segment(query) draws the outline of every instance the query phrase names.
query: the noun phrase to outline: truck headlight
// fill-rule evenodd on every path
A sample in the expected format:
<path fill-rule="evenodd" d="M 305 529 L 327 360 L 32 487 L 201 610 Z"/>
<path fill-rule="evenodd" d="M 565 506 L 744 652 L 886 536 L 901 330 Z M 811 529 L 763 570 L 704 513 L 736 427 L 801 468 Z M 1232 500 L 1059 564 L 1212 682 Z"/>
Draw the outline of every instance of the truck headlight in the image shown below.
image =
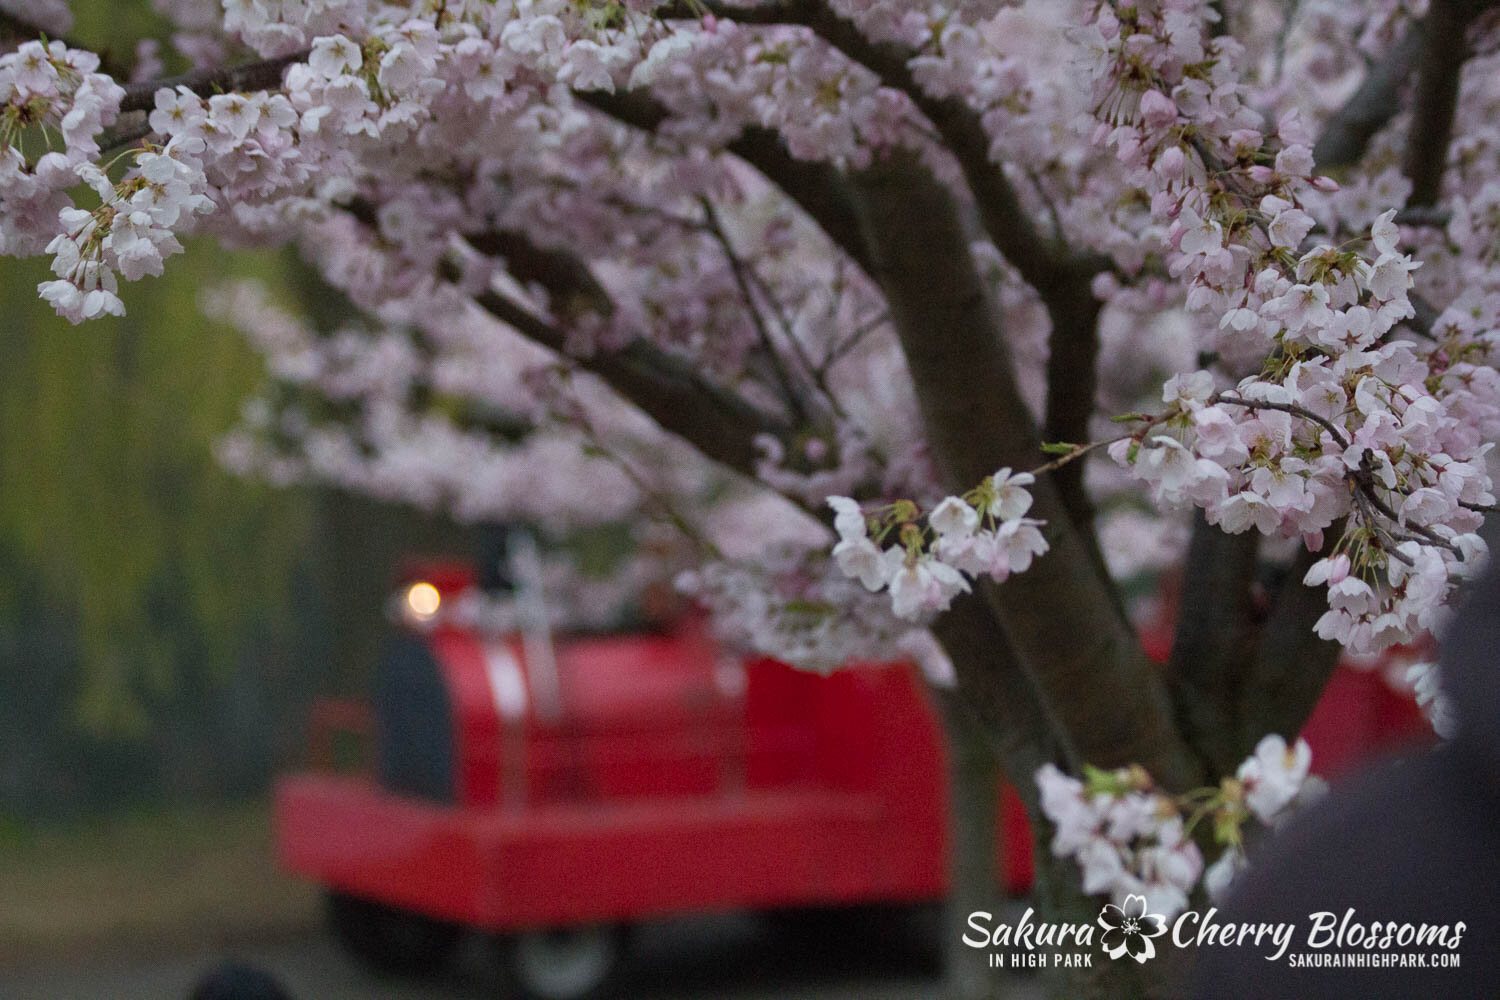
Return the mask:
<path fill-rule="evenodd" d="M 428 623 L 436 616 L 442 602 L 441 594 L 435 586 L 425 581 L 410 584 L 405 593 L 403 603 L 406 614 L 416 623 Z"/>

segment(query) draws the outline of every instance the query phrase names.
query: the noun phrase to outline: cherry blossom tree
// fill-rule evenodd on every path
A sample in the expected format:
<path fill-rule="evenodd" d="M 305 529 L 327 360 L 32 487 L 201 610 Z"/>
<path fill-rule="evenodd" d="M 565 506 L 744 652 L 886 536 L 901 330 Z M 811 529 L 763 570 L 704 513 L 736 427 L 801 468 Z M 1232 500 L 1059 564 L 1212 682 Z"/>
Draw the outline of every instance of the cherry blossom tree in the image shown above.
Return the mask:
<path fill-rule="evenodd" d="M 1029 807 L 1047 849 L 1040 898 L 1058 913 L 1095 894 L 1148 893 L 1158 913 L 1223 887 L 1245 863 L 1245 837 L 1307 794 L 1308 750 L 1294 739 L 1342 650 L 1367 655 L 1440 629 L 1458 590 L 1486 558 L 1477 530 L 1494 501 L 1486 456 L 1500 424 L 1500 381 L 1491 352 L 1500 304 L 1499 19 L 1483 0 L 963 0 L 516 0 L 240 0 L 155 0 L 178 27 L 171 47 L 195 68 L 167 78 L 150 48 L 121 66 L 72 43 L 62 0 L 0 0 L 0 252 L 52 259 L 39 294 L 74 323 L 124 310 L 119 283 L 161 273 L 189 231 L 236 245 L 294 245 L 357 311 L 330 330 L 242 284 L 208 296 L 266 352 L 274 380 L 223 449 L 229 463 L 278 479 L 311 477 L 476 518 L 520 516 L 572 527 L 643 514 L 670 529 L 641 546 L 654 571 L 672 567 L 732 640 L 817 669 L 901 650 L 951 678 Z M 1181 605 L 1168 663 L 1151 663 L 1136 636 L 1128 581 L 1167 566 L 1180 575 Z M 1447 712 L 1429 669 L 1413 675 L 1439 726 Z"/>

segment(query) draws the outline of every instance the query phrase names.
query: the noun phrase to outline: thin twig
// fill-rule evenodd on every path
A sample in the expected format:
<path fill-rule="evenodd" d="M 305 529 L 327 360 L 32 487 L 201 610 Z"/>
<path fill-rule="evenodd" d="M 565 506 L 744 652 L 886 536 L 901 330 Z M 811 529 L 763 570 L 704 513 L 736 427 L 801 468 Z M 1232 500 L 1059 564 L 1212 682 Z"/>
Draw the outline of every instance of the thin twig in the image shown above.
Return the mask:
<path fill-rule="evenodd" d="M 1057 470 L 1085 456 L 1098 449 L 1136 436 L 1137 431 L 1106 439 L 1095 441 L 1085 445 L 1074 445 L 1074 450 L 1065 455 L 1036 467 L 1027 471 L 1033 475 L 1039 475 Z"/>
<path fill-rule="evenodd" d="M 1375 535 L 1374 540 L 1381 543 L 1380 548 L 1389 558 L 1393 558 L 1409 567 L 1415 567 L 1414 559 L 1398 551 L 1395 545 L 1386 545 L 1379 536 L 1382 532 L 1394 542 L 1394 534 L 1388 526 L 1382 524 L 1371 507 L 1371 498 L 1362 485 L 1351 476 L 1347 478 L 1351 488 L 1351 494 L 1361 513 L 1363 521 Z"/>
<path fill-rule="evenodd" d="M 781 302 L 768 285 L 753 268 L 747 268 L 747 276 L 768 306 L 775 318 L 783 336 L 790 346 L 799 363 L 837 416 L 843 419 L 848 415 L 828 384 L 823 371 L 814 364 L 797 334 Z"/>
<path fill-rule="evenodd" d="M 1111 438 L 1098 440 L 1084 445 L 1074 445 L 1072 451 L 1060 457 L 1029 470 L 1031 474 L 1038 475 L 1056 470 L 1086 456 L 1099 448 L 1108 446 L 1127 439 L 1140 439 L 1153 427 L 1169 419 L 1174 411 L 1169 411 L 1156 415 L 1134 414 L 1115 419 L 1118 421 L 1140 422 L 1143 426 L 1133 431 Z"/>
<path fill-rule="evenodd" d="M 825 374 L 829 369 L 846 355 L 869 333 L 890 322 L 892 318 L 888 311 L 882 311 L 879 315 L 867 321 L 832 347 L 817 370 L 820 376 Z"/>
<path fill-rule="evenodd" d="M 777 380 L 781 385 L 788 404 L 799 419 L 805 419 L 807 415 L 801 393 L 793 382 L 784 361 L 774 343 L 745 273 L 747 268 L 735 250 L 711 201 L 702 197 L 701 202 L 710 233 L 721 248 L 730 266 L 732 274 L 750 315 L 755 329 Z"/>
<path fill-rule="evenodd" d="M 723 558 L 720 550 L 688 518 L 673 502 L 671 498 L 648 481 L 617 449 L 610 447 L 589 418 L 581 403 L 576 401 L 565 418 L 575 421 L 602 455 L 621 470 L 647 501 L 656 505 L 667 519 L 708 559 L 717 560 Z M 565 380 L 571 374 L 564 368 L 563 373 Z"/>
<path fill-rule="evenodd" d="M 1209 400 L 1210 405 L 1218 403 L 1237 405 L 1252 409 L 1262 409 L 1278 411 L 1313 421 L 1328 431 L 1341 448 L 1349 448 L 1349 441 L 1332 422 L 1305 408 L 1294 404 L 1284 404 L 1261 400 L 1252 400 L 1237 396 L 1226 396 L 1222 393 L 1215 393 Z"/>
<path fill-rule="evenodd" d="M 1373 469 L 1370 462 L 1370 452 L 1367 448 L 1356 476 L 1362 491 L 1368 499 L 1371 505 L 1394 524 L 1407 526 L 1415 535 L 1405 535 L 1404 540 L 1422 542 L 1445 549 L 1456 556 L 1459 561 L 1463 560 L 1463 553 L 1456 545 L 1442 538 L 1425 526 L 1414 523 L 1407 524 L 1378 494 L 1375 487 Z"/>
<path fill-rule="evenodd" d="M 151 135 L 153 131 L 143 112 L 130 112 L 120 116 L 115 125 L 103 132 L 98 139 L 98 144 L 102 152 L 108 152 L 133 144 Z"/>

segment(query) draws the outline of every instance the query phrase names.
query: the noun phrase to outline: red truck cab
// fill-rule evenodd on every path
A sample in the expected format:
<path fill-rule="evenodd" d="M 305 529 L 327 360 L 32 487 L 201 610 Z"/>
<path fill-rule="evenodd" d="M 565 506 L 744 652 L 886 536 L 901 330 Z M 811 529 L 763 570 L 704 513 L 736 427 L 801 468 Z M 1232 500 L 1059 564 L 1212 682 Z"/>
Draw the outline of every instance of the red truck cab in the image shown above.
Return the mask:
<path fill-rule="evenodd" d="M 819 677 L 767 659 L 737 657 L 715 644 L 701 615 L 687 614 L 666 630 L 535 640 L 523 631 L 492 631 L 442 619 L 435 610 L 474 591 L 465 572 L 431 569 L 404 590 L 408 622 L 387 649 L 373 701 L 374 774 L 351 776 L 319 771 L 284 777 L 276 791 L 276 843 L 283 866 L 327 888 L 335 931 L 361 957 L 391 969 L 413 970 L 437 962 L 463 929 L 494 933 L 506 944 L 505 967 L 518 994 L 545 1000 L 580 1000 L 605 990 L 620 961 L 627 926 L 654 918 L 699 912 L 938 902 L 948 890 L 945 743 L 935 709 L 916 670 L 905 664 L 863 665 Z M 1024 894 L 1032 878 L 1031 840 L 1019 802 L 1001 788 L 997 891 Z M 1380 693 L 1342 674 L 1322 708 L 1329 739 L 1346 743 L 1392 721 L 1368 716 Z"/>
<path fill-rule="evenodd" d="M 276 792 L 276 842 L 283 866 L 328 888 L 336 930 L 361 956 L 394 968 L 435 962 L 460 927 L 498 933 L 512 944 L 509 965 L 522 994 L 556 1000 L 593 995 L 618 957 L 622 927 L 650 918 L 697 912 L 938 901 L 946 894 L 946 789 L 941 728 L 917 671 L 905 664 L 871 665 L 818 677 L 770 660 L 732 656 L 713 641 L 701 616 L 689 613 L 665 631 L 560 638 L 547 654 L 529 647 L 524 636 L 443 623 L 402 630 L 388 648 L 374 699 L 375 774 L 354 776 L 315 772 L 285 777 Z M 1004 857 L 1011 892 L 1029 888 L 1029 843 L 1023 841 Z M 428 574 L 440 604 L 467 592 L 463 576 Z"/>

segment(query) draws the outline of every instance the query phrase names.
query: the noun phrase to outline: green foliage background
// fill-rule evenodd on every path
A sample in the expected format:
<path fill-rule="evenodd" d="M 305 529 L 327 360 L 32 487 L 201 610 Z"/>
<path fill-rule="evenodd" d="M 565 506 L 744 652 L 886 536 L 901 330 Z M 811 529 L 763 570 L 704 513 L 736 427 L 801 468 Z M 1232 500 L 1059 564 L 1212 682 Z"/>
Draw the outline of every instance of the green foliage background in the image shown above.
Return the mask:
<path fill-rule="evenodd" d="M 235 332 L 206 321 L 196 308 L 200 288 L 228 271 L 275 276 L 276 258 L 223 254 L 204 245 L 175 260 L 166 277 L 130 288 L 127 317 L 72 327 L 56 318 L 34 292 L 45 262 L 7 263 L 0 271 L 0 518 L 0 766 L 0 809 L 27 814 L 71 812 L 121 799 L 150 797 L 168 783 L 160 768 L 172 744 L 193 743 L 193 728 L 213 728 L 214 702 L 237 688 L 262 700 L 312 623 L 292 613 L 296 581 L 310 572 L 305 552 L 314 508 L 308 496 L 236 479 L 215 465 L 211 444 L 236 418 L 240 401 L 262 377 L 260 360 Z M 183 760 L 213 758 L 181 746 Z"/>
<path fill-rule="evenodd" d="M 7 373 L 0 380 L 0 550 L 32 569 L 30 584 L 53 602 L 66 602 L 76 623 L 78 652 L 87 669 L 79 679 L 75 720 L 93 732 L 140 735 L 147 722 L 142 699 L 169 691 L 181 659 L 190 652 L 207 664 L 224 670 L 253 621 L 285 617 L 285 585 L 308 527 L 305 498 L 234 479 L 215 466 L 209 447 L 235 420 L 240 401 L 261 379 L 259 359 L 234 332 L 204 320 L 197 308 L 197 290 L 226 270 L 266 273 L 270 261 L 253 257 L 229 260 L 209 247 L 195 247 L 162 278 L 129 296 L 127 317 L 72 327 L 55 319 L 33 291 L 43 267 L 7 267 L 0 278 L 6 321 L 0 328 L 0 353 Z"/>
<path fill-rule="evenodd" d="M 202 290 L 228 277 L 263 279 L 279 297 L 316 304 L 323 322 L 332 307 L 291 252 L 229 252 L 201 239 L 167 262 L 166 276 L 121 286 L 128 316 L 71 327 L 37 297 L 36 284 L 48 277 L 46 260 L 0 262 L 0 825 L 140 805 L 251 794 L 300 755 L 304 710 L 315 694 L 363 694 L 382 634 L 381 608 L 396 565 L 407 553 L 469 554 L 471 537 L 450 524 L 361 499 L 308 489 L 279 490 L 232 476 L 215 463 L 212 445 L 236 421 L 242 401 L 265 378 L 261 360 L 236 332 L 206 319 L 198 309 Z M 72 38 L 129 65 L 139 38 L 165 37 L 169 27 L 145 1 L 75 0 Z"/>

